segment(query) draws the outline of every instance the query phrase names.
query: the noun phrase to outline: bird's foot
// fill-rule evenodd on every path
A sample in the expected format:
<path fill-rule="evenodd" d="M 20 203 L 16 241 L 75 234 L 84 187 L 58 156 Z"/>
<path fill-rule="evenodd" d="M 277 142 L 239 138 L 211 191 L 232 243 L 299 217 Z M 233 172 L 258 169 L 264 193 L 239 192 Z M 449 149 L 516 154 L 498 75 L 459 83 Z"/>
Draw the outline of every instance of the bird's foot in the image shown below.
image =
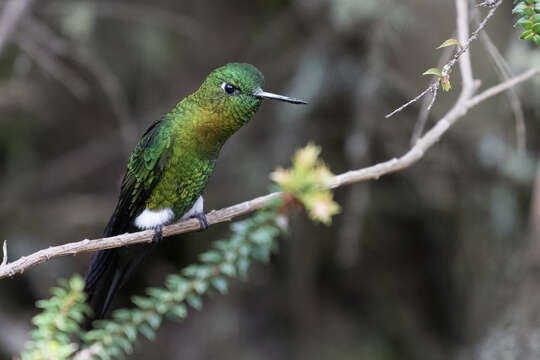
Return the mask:
<path fill-rule="evenodd" d="M 193 218 L 198 219 L 200 226 L 200 227 L 199 231 L 203 231 L 207 229 L 208 229 L 209 225 L 207 221 L 206 217 L 204 213 L 199 213 L 190 217 Z"/>
<path fill-rule="evenodd" d="M 163 238 L 162 225 L 158 225 L 155 229 L 155 231 L 154 235 L 152 239 L 152 243 L 155 244 L 159 243 Z"/>

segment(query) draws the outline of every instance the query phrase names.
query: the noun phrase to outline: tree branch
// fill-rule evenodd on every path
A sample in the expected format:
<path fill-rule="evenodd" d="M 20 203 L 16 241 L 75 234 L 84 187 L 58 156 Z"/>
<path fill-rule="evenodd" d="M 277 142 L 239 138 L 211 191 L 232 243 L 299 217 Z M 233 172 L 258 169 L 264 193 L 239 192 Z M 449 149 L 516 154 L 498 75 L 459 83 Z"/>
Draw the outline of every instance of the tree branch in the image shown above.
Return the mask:
<path fill-rule="evenodd" d="M 33 0 L 10 0 L 4 5 L 2 13 L 0 16 L 0 54 L 2 52 L 16 28 L 32 4 Z"/>
<path fill-rule="evenodd" d="M 7 247 L 7 242 L 8 241 L 4 240 L 2 249 L 3 253 L 3 258 L 1 264 L 0 262 L 0 267 L 4 267 L 7 263 L 8 262 Z"/>
<path fill-rule="evenodd" d="M 477 39 L 479 34 L 485 27 L 488 21 L 494 14 L 497 9 L 502 3 L 505 0 L 498 0 L 491 8 L 489 12 L 469 38 L 467 40 L 468 28 L 468 23 L 469 19 L 468 14 L 468 5 L 466 1 L 456 1 L 457 17 L 458 39 L 462 45 L 448 63 L 442 67 L 442 78 L 447 77 L 450 73 L 455 64 L 463 56 L 467 54 L 472 41 Z M 417 101 L 430 92 L 434 94 L 434 95 L 428 108 L 429 110 L 435 101 L 435 100 L 440 81 L 439 78 L 431 84 L 421 93 L 413 99 L 385 116 L 385 118 L 389 118 L 397 113 L 398 113 Z M 471 66 L 466 66 L 465 69 L 466 74 L 462 74 L 462 79 L 468 78 L 472 78 L 472 70 L 469 70 Z M 470 63 L 470 56 L 468 60 L 464 60 Z"/>
<path fill-rule="evenodd" d="M 417 142 L 409 151 L 402 156 L 365 168 L 348 172 L 335 176 L 331 189 L 362 181 L 370 180 L 408 168 L 423 157 L 424 153 L 437 142 L 442 135 L 458 120 L 464 116 L 468 110 L 483 101 L 529 79 L 540 72 L 540 65 L 503 83 L 488 89 L 475 97 L 471 97 L 475 88 L 463 90 L 460 97 L 452 109 L 442 118 L 437 122 L 435 126 L 422 137 Z M 52 247 L 38 251 L 30 255 L 0 266 L 0 279 L 22 273 L 29 268 L 57 257 L 65 256 L 142 243 L 151 243 L 154 233 L 153 229 L 134 233 L 128 233 L 112 237 L 93 240 L 86 239 L 81 241 Z M 219 210 L 214 210 L 207 214 L 207 218 L 209 225 L 230 221 L 235 218 L 255 211 L 264 207 L 282 194 L 276 192 L 247 201 Z M 191 219 L 163 227 L 163 233 L 165 237 L 194 231 L 200 228 L 199 222 L 195 219 Z"/>
<path fill-rule="evenodd" d="M 492 87 L 473 97 L 479 82 L 473 79 L 470 58 L 463 48 L 459 61 L 463 82 L 463 88 L 457 101 L 451 109 L 402 156 L 365 168 L 348 172 L 335 176 L 334 180 L 330 187 L 336 188 L 353 183 L 373 179 L 408 168 L 423 157 L 426 151 L 434 145 L 446 131 L 471 109 L 483 101 L 513 87 L 522 82 L 531 78 L 540 72 L 540 65 L 502 83 Z M 7 252 L 3 251 L 5 263 L 0 265 L 0 279 L 20 273 L 31 267 L 57 257 L 118 247 L 140 243 L 151 243 L 154 233 L 153 229 L 134 233 L 128 233 L 112 237 L 93 240 L 86 239 L 81 241 L 48 248 L 7 264 Z M 206 216 L 210 225 L 232 220 L 239 216 L 247 214 L 264 207 L 281 195 L 280 193 L 273 193 L 223 209 L 211 212 Z M 199 222 L 195 218 L 163 227 L 163 236 L 169 236 L 194 231 L 200 228 Z M 466 5 L 466 0 L 456 0 L 458 19 L 458 37 L 466 37 L 468 25 L 468 21 L 462 21 L 468 19 L 468 9 Z M 478 34 L 478 28 L 475 33 Z"/>

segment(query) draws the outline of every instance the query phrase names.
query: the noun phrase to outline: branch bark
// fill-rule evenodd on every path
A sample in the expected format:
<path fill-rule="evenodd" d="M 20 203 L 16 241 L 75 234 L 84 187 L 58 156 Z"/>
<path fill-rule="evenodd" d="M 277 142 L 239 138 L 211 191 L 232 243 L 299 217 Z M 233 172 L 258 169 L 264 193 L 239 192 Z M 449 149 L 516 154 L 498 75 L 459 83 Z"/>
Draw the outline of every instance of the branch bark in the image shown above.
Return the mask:
<path fill-rule="evenodd" d="M 0 16 L 0 54 L 2 53 L 6 45 L 20 22 L 29 9 L 32 4 L 33 0 L 10 0 L 4 5 L 2 13 Z"/>
<path fill-rule="evenodd" d="M 452 108 L 402 156 L 365 168 L 351 171 L 335 176 L 331 189 L 362 181 L 377 179 L 382 176 L 406 169 L 422 158 L 427 150 L 433 146 L 447 130 L 466 114 L 468 110 L 476 106 L 483 101 L 511 88 L 527 80 L 540 73 L 540 65 L 504 82 L 490 88 L 475 96 L 473 96 L 479 84 L 473 77 L 469 52 L 464 52 L 459 58 L 459 65 L 461 70 L 463 86 L 459 98 Z M 140 243 L 150 243 L 154 234 L 154 230 L 148 230 L 135 233 L 128 233 L 117 236 L 92 240 L 86 239 L 81 241 L 48 248 L 19 259 L 15 261 L 0 265 L 0 279 L 20 273 L 31 267 L 57 257 L 118 247 Z M 214 210 L 207 214 L 207 220 L 210 225 L 232 220 L 237 217 L 250 213 L 266 206 L 282 194 L 275 192 L 219 210 Z M 468 20 L 468 9 L 466 0 L 456 0 L 456 6 L 458 18 L 458 36 L 461 43 L 470 42 L 471 38 L 466 39 L 468 31 Z M 167 226 L 163 228 L 163 236 L 170 236 L 198 230 L 200 226 L 198 220 L 192 219 Z M 5 250 L 3 259 L 7 259 L 7 254 Z M 470 36 L 477 36 L 478 30 Z"/>
<path fill-rule="evenodd" d="M 437 122 L 435 126 L 422 137 L 417 142 L 411 149 L 402 156 L 362 169 L 350 171 L 336 176 L 330 188 L 336 188 L 362 181 L 377 179 L 382 176 L 406 169 L 422 158 L 426 151 L 433 146 L 452 125 L 466 114 L 468 110 L 483 101 L 529 79 L 540 72 L 540 65 L 504 83 L 488 89 L 472 98 L 474 87 L 465 88 L 453 108 L 442 118 Z M 150 243 L 154 234 L 153 229 L 134 233 L 128 233 L 112 237 L 92 240 L 86 239 L 80 241 L 52 247 L 44 249 L 4 265 L 0 267 L 0 279 L 22 273 L 29 268 L 54 258 L 141 243 Z M 230 221 L 235 218 L 255 211 L 264 207 L 282 194 L 275 192 L 219 210 L 214 210 L 207 214 L 207 218 L 209 225 Z M 198 220 L 192 219 L 163 227 L 163 233 L 165 237 L 194 231 L 200 229 Z"/>
<path fill-rule="evenodd" d="M 470 65 L 470 60 L 469 49 L 472 41 L 476 40 L 479 34 L 485 27 L 492 16 L 504 0 L 499 0 L 491 6 L 490 10 L 474 32 L 468 37 L 469 30 L 468 21 L 469 23 L 468 4 L 466 1 L 460 1 L 456 0 L 457 24 L 458 39 L 462 47 L 458 49 L 456 53 L 448 63 L 442 67 L 442 78 L 448 77 L 455 64 L 459 61 L 462 73 L 462 80 L 468 79 L 472 80 L 472 69 Z M 385 116 L 385 118 L 389 118 L 416 102 L 429 93 L 433 93 L 433 97 L 428 107 L 428 113 L 435 101 L 441 80 L 438 78 L 434 82 L 427 87 L 424 91 L 411 100 Z M 461 59 L 465 57 L 465 64 Z"/>

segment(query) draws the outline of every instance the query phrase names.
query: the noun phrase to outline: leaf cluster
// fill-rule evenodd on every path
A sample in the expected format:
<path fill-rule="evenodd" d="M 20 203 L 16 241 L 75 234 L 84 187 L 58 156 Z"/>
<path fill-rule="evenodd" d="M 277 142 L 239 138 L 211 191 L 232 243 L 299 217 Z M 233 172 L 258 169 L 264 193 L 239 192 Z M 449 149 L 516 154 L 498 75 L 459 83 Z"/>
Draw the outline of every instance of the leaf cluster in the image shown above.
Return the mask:
<path fill-rule="evenodd" d="M 540 0 L 525 0 L 521 1 L 515 0 L 514 3 L 516 4 L 511 13 L 519 15 L 519 18 L 514 26 L 523 28 L 523 32 L 520 36 L 521 39 L 530 40 L 534 41 L 538 45 L 540 45 Z"/>
<path fill-rule="evenodd" d="M 26 343 L 24 351 L 20 357 L 24 360 L 59 359 L 65 359 L 72 355 L 79 347 L 76 341 L 81 331 L 80 326 L 85 316 L 90 313 L 90 309 L 85 302 L 86 295 L 83 291 L 84 285 L 84 280 L 78 275 L 72 277 L 69 281 L 63 280 L 59 280 L 59 286 L 51 289 L 52 297 L 46 300 L 41 300 L 37 302 L 37 307 L 42 309 L 42 312 L 34 317 L 32 321 L 36 327 L 31 334 L 31 340 Z"/>
<path fill-rule="evenodd" d="M 199 263 L 184 268 L 181 273 L 168 276 L 164 287 L 148 288 L 145 296 L 136 296 L 132 298 L 134 309 L 121 309 L 114 312 L 111 320 L 101 320 L 93 322 L 93 329 L 85 333 L 81 332 L 80 325 L 90 310 L 85 304 L 84 283 L 80 276 L 75 276 L 68 282 L 62 281 L 60 287 L 54 288 L 52 299 L 39 301 L 37 306 L 45 310 L 34 318 L 35 330 L 22 358 L 31 360 L 38 359 L 103 359 L 120 358 L 133 352 L 140 335 L 152 340 L 165 317 L 177 320 L 185 319 L 190 308 L 200 310 L 203 305 L 203 296 L 212 293 L 224 294 L 228 292 L 230 278 L 246 279 L 249 267 L 255 261 L 267 263 L 278 248 L 277 238 L 286 232 L 287 218 L 283 210 L 284 196 L 249 218 L 231 225 L 232 236 L 228 239 L 215 241 L 210 249 L 199 256 Z M 313 220 L 329 224 L 332 216 L 339 211 L 339 207 L 332 199 L 332 194 L 329 188 L 334 176 L 319 158 L 321 150 L 312 143 L 297 152 L 293 160 L 293 168 L 288 170 L 278 169 L 271 175 L 285 194 L 291 194 L 305 206 Z"/>
<path fill-rule="evenodd" d="M 276 209 L 263 209 L 251 218 L 236 223 L 231 226 L 233 234 L 230 239 L 215 241 L 211 249 L 199 255 L 200 263 L 191 265 L 183 269 L 181 274 L 168 275 L 165 288 L 148 288 L 145 296 L 136 296 L 131 299 L 136 306 L 136 309 L 123 309 L 115 311 L 111 320 L 97 321 L 93 330 L 83 335 L 83 339 L 94 356 L 102 359 L 117 358 L 133 352 L 133 345 L 137 340 L 139 333 L 152 341 L 155 337 L 155 332 L 160 326 L 165 316 L 171 319 L 182 320 L 187 316 L 189 308 L 200 310 L 203 305 L 202 296 L 209 293 L 217 293 L 224 294 L 228 292 L 228 279 L 233 278 L 246 279 L 250 264 L 254 261 L 268 262 L 271 254 L 277 251 L 277 237 L 284 231 L 276 222 Z"/>

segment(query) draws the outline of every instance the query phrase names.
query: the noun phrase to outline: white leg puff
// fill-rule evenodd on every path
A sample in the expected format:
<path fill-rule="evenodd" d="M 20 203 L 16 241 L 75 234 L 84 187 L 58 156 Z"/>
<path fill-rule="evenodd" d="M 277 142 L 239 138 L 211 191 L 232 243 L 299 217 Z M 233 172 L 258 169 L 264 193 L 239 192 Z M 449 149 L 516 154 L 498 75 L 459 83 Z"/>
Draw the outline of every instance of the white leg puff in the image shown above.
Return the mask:
<path fill-rule="evenodd" d="M 195 203 L 191 209 L 183 215 L 181 219 L 183 220 L 188 219 L 195 215 L 200 214 L 204 212 L 204 200 L 202 196 L 200 196 Z"/>
<path fill-rule="evenodd" d="M 158 227 L 157 226 L 166 224 L 174 218 L 174 213 L 171 208 L 166 208 L 159 210 L 151 210 L 147 208 L 141 214 L 136 217 L 135 222 L 136 227 L 142 230 L 151 229 Z"/>

